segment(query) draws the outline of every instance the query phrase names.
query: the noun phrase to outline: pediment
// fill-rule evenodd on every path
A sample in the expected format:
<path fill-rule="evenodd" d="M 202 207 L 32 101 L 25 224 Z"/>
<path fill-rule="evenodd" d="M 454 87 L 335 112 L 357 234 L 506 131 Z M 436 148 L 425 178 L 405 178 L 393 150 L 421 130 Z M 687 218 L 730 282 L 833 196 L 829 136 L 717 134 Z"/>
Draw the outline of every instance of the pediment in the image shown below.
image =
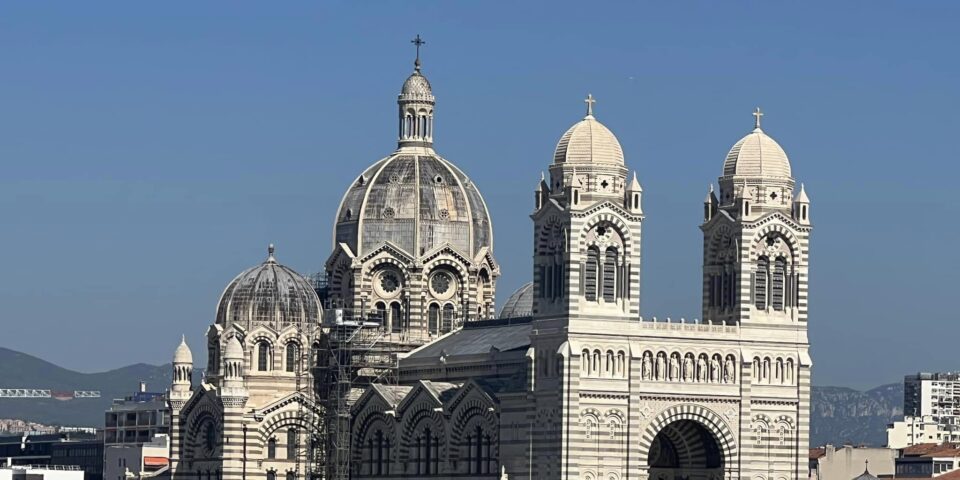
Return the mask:
<path fill-rule="evenodd" d="M 417 384 L 404 398 L 397 406 L 398 416 L 402 416 L 402 412 L 419 401 L 423 401 L 434 408 L 443 408 L 443 403 L 431 387 L 429 387 L 425 380 L 420 380 Z"/>
<path fill-rule="evenodd" d="M 459 250 L 454 248 L 450 243 L 444 243 L 439 246 L 429 251 L 421 257 L 421 263 L 426 264 L 446 254 L 454 258 L 464 265 L 468 266 L 473 265 L 473 261 Z"/>
<path fill-rule="evenodd" d="M 623 219 L 635 221 L 643 218 L 643 215 L 631 213 L 629 212 L 620 205 L 610 200 L 605 200 L 584 210 L 580 211 L 573 211 L 572 216 L 582 218 L 591 216 L 603 210 L 611 210 Z"/>
<path fill-rule="evenodd" d="M 553 198 L 548 198 L 546 202 L 542 206 L 542 207 L 531 215 L 531 218 L 535 220 L 535 221 L 551 213 L 562 214 L 565 212 L 564 208 Z"/>
<path fill-rule="evenodd" d="M 797 223 L 792 217 L 785 214 L 781 211 L 776 211 L 772 212 L 768 212 L 757 219 L 749 222 L 744 222 L 752 227 L 761 226 L 776 220 L 786 225 L 793 230 L 798 232 L 809 231 L 810 226 L 803 226 Z"/>
<path fill-rule="evenodd" d="M 341 242 L 336 245 L 334 250 L 328 259 L 325 263 L 325 269 L 328 271 L 333 271 L 338 262 L 344 261 L 349 264 L 353 261 L 356 257 L 349 245 L 343 242 Z"/>
<path fill-rule="evenodd" d="M 198 410 L 213 411 L 218 413 L 222 413 L 222 406 L 216 391 L 212 385 L 206 384 L 202 384 L 193 391 L 193 395 L 187 400 L 180 412 L 181 418 L 188 418 L 194 411 Z"/>
<path fill-rule="evenodd" d="M 271 402 L 255 412 L 255 415 L 266 417 L 290 405 L 300 405 L 317 415 L 323 415 L 322 410 L 315 403 L 311 401 L 301 392 L 293 392 L 272 402 Z"/>
<path fill-rule="evenodd" d="M 489 406 L 493 407 L 499 404 L 499 400 L 495 395 L 482 385 L 478 383 L 475 379 L 470 379 L 460 387 L 458 391 L 448 403 L 448 407 L 450 411 L 454 411 L 463 401 L 472 398 L 476 398 Z"/>
<path fill-rule="evenodd" d="M 362 263 L 365 263 L 375 258 L 380 255 L 385 253 L 394 258 L 408 265 L 412 264 L 414 262 L 414 258 L 403 249 L 389 241 L 385 241 L 372 250 L 361 258 L 358 260 Z"/>

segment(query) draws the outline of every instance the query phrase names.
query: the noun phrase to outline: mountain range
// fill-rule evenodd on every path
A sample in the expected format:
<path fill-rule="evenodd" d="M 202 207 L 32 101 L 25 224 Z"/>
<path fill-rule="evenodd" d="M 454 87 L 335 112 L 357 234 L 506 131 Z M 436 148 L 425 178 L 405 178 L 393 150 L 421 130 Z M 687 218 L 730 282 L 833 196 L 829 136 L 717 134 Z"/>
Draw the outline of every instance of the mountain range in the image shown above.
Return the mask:
<path fill-rule="evenodd" d="M 170 383 L 171 373 L 170 365 L 155 366 L 141 363 L 99 373 L 81 373 L 64 368 L 30 355 L 0 347 L 0 388 L 33 388 L 65 391 L 84 390 L 97 390 L 101 392 L 101 398 L 81 398 L 64 401 L 51 398 L 34 399 L 0 398 L 0 418 L 17 419 L 53 425 L 88 426 L 103 426 L 105 413 L 114 398 L 122 398 L 135 392 L 140 381 L 146 382 L 150 391 L 164 391 Z M 843 387 L 814 386 L 811 395 L 811 446 L 828 444 L 883 445 L 886 439 L 885 426 L 902 414 L 903 383 L 894 383 L 863 391 Z"/>

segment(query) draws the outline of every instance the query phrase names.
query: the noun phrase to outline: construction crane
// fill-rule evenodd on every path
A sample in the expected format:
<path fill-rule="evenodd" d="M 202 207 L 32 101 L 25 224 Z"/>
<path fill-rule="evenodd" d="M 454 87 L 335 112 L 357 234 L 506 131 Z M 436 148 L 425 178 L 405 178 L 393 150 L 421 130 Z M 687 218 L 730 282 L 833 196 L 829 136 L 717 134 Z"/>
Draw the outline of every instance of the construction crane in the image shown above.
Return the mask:
<path fill-rule="evenodd" d="M 47 398 L 68 399 L 91 398 L 101 398 L 101 391 L 85 391 L 81 390 L 69 391 L 57 391 L 48 389 L 26 388 L 0 388 L 0 398 Z"/>

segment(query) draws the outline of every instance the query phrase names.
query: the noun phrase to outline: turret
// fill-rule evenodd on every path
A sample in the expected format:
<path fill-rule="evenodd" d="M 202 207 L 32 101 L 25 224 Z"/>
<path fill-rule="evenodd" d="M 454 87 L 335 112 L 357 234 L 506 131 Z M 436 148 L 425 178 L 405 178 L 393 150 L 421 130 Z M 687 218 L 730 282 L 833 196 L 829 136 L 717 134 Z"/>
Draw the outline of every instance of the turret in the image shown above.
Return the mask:
<path fill-rule="evenodd" d="M 625 207 L 629 212 L 637 214 L 642 214 L 642 188 L 639 182 L 638 182 L 636 173 L 634 170 L 632 180 L 625 191 L 624 204 Z"/>
<path fill-rule="evenodd" d="M 182 336 L 181 342 L 175 351 L 172 364 L 173 368 L 172 383 L 171 393 L 186 394 L 187 397 L 192 388 L 192 380 L 193 364 L 192 353 L 185 340 L 185 336 Z"/>
<path fill-rule="evenodd" d="M 545 179 L 545 176 L 543 172 L 541 172 L 541 179 L 538 185 L 537 189 L 535 193 L 535 211 L 538 211 L 545 205 L 549 198 L 550 194 L 550 188 Z"/>
<path fill-rule="evenodd" d="M 236 336 L 232 336 L 227 342 L 223 357 L 222 373 L 223 379 L 222 385 L 225 390 L 234 389 L 242 389 L 244 386 L 244 353 L 242 345 Z"/>
<path fill-rule="evenodd" d="M 714 190 L 712 182 L 709 187 L 708 193 L 704 200 L 704 222 L 709 222 L 713 217 L 716 213 L 719 202 Z"/>
<path fill-rule="evenodd" d="M 800 189 L 793 201 L 793 219 L 802 225 L 810 225 L 809 212 L 810 201 L 805 191 L 805 186 L 801 183 Z"/>

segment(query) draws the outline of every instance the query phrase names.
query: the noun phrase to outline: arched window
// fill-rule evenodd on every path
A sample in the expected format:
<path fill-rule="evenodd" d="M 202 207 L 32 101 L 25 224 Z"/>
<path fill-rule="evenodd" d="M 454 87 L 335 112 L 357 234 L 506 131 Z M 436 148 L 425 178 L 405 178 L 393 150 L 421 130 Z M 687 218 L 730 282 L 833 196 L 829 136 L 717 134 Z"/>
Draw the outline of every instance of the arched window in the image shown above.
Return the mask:
<path fill-rule="evenodd" d="M 386 306 L 384 302 L 377 302 L 375 306 L 377 318 L 376 321 L 382 325 L 386 325 L 386 320 L 387 316 L 386 311 Z"/>
<path fill-rule="evenodd" d="M 563 295 L 563 290 L 564 270 L 562 260 L 561 258 L 556 258 L 556 263 L 554 267 L 554 272 L 555 282 L 553 292 L 554 295 L 553 298 L 561 298 Z"/>
<path fill-rule="evenodd" d="M 447 303 L 443 308 L 443 316 L 442 329 L 441 333 L 447 333 L 451 331 L 453 327 L 454 319 L 454 305 Z"/>
<path fill-rule="evenodd" d="M 615 359 L 613 351 L 607 350 L 606 355 L 605 376 L 610 377 L 614 376 L 615 363 Z"/>
<path fill-rule="evenodd" d="M 436 475 L 439 471 L 439 436 L 431 432 L 431 428 L 426 428 L 421 435 L 416 438 L 416 449 L 413 456 L 415 460 L 416 466 L 417 474 L 422 475 Z"/>
<path fill-rule="evenodd" d="M 294 342 L 289 342 L 286 347 L 286 372 L 295 372 L 299 363 L 299 345 Z"/>
<path fill-rule="evenodd" d="M 208 422 L 206 426 L 205 433 L 205 446 L 209 453 L 213 453 L 215 449 L 217 440 L 215 428 L 213 422 Z"/>
<path fill-rule="evenodd" d="M 603 268 L 603 276 L 602 280 L 603 288 L 603 298 L 605 302 L 614 302 L 616 298 L 616 282 L 617 252 L 614 248 L 608 248 L 605 253 Z"/>
<path fill-rule="evenodd" d="M 777 257 L 774 264 L 774 268 L 772 273 L 771 290 L 771 302 L 774 310 L 780 311 L 784 310 L 784 288 L 785 280 L 786 262 L 783 257 Z"/>
<path fill-rule="evenodd" d="M 584 279 L 585 287 L 585 298 L 589 301 L 597 301 L 597 294 L 599 267 L 599 250 L 595 247 L 590 247 L 587 252 L 586 267 Z"/>
<path fill-rule="evenodd" d="M 296 459 L 297 453 L 297 437 L 298 437 L 296 429 L 291 428 L 287 430 L 287 443 L 286 441 L 287 459 L 292 460 Z"/>
<path fill-rule="evenodd" d="M 547 280 L 545 283 L 547 288 L 544 294 L 545 298 L 556 298 L 553 293 L 553 288 L 556 283 L 554 283 L 553 270 L 553 265 L 546 265 L 547 273 Z"/>
<path fill-rule="evenodd" d="M 214 339 L 208 342 L 208 369 L 211 371 L 209 372 L 214 374 L 218 373 L 220 361 L 219 356 L 219 343 L 218 339 Z"/>
<path fill-rule="evenodd" d="M 257 344 L 257 350 L 258 358 L 257 367 L 258 371 L 268 371 L 270 364 L 270 344 L 265 340 L 260 340 Z"/>
<path fill-rule="evenodd" d="M 374 448 L 375 448 L 374 457 L 374 462 L 376 466 L 375 473 L 381 476 L 384 472 L 384 439 L 382 431 L 378 430 L 375 435 Z"/>
<path fill-rule="evenodd" d="M 398 333 L 402 331 L 402 320 L 401 307 L 399 302 L 393 302 L 390 306 L 390 319 L 392 331 L 395 333 Z"/>
<path fill-rule="evenodd" d="M 768 285 L 769 263 L 767 257 L 760 257 L 757 262 L 757 267 L 754 276 L 754 302 L 757 309 L 765 310 L 767 307 Z"/>
<path fill-rule="evenodd" d="M 430 304 L 428 311 L 428 329 L 430 334 L 435 334 L 438 332 L 440 311 L 440 307 L 435 303 Z"/>

